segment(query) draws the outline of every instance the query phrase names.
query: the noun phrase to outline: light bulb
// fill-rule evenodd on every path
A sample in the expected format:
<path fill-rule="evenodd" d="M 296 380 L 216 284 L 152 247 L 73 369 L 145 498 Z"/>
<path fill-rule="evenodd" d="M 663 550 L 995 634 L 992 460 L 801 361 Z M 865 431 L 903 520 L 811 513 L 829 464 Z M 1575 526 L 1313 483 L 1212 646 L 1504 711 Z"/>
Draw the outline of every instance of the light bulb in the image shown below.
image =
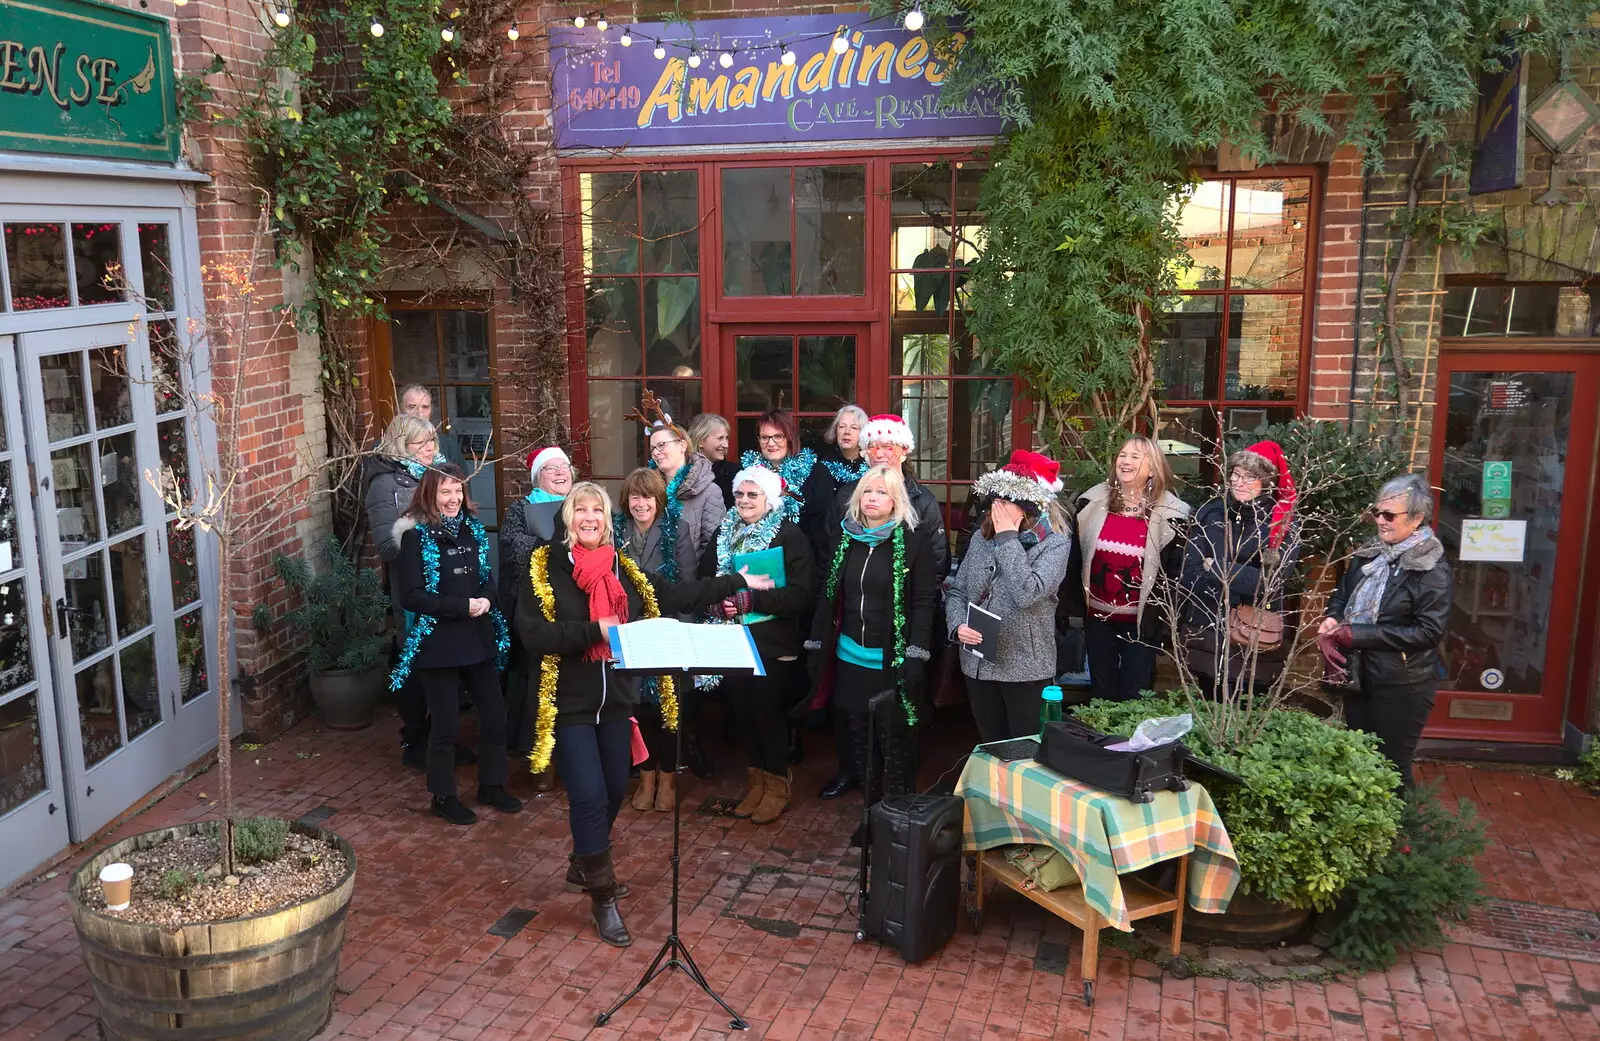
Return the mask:
<path fill-rule="evenodd" d="M 374 17 L 371 23 L 370 28 L 371 35 L 375 38 L 381 38 L 384 34 L 384 26 Z"/>
<path fill-rule="evenodd" d="M 690 68 L 698 68 L 701 63 L 701 58 L 698 52 L 691 52 L 691 53 L 688 59 L 688 64 Z"/>
<path fill-rule="evenodd" d="M 909 31 L 916 32 L 922 29 L 925 22 L 924 16 L 919 7 L 913 7 L 911 11 L 907 12 L 904 19 L 904 26 Z"/>
<path fill-rule="evenodd" d="M 656 59 L 661 60 L 665 58 L 666 54 L 666 50 L 664 46 L 658 42 L 657 42 L 652 53 Z"/>
<path fill-rule="evenodd" d="M 580 14 L 573 18 L 573 23 L 575 28 L 583 28 L 586 23 L 586 20 L 584 16 Z"/>
<path fill-rule="evenodd" d="M 455 36 L 454 30 L 447 26 L 440 30 L 441 39 L 446 43 L 452 42 Z"/>
<path fill-rule="evenodd" d="M 508 39 L 513 42 L 517 41 L 520 36 L 520 31 L 516 23 L 512 23 L 508 28 L 506 34 Z"/>
<path fill-rule="evenodd" d="M 784 45 L 781 52 L 780 62 L 786 66 L 793 66 L 796 62 L 796 55 Z"/>
<path fill-rule="evenodd" d="M 843 55 L 849 49 L 849 45 L 848 41 L 844 35 L 838 35 L 833 38 L 831 47 L 834 53 Z"/>
<path fill-rule="evenodd" d="M 726 68 L 730 68 L 734 62 L 733 55 L 729 52 L 723 52 L 718 59 L 721 67 Z"/>
<path fill-rule="evenodd" d="M 633 40 L 630 33 L 625 29 L 624 29 L 619 39 L 620 45 L 624 47 L 631 47 Z"/>
<path fill-rule="evenodd" d="M 596 29 L 600 32 L 605 32 L 609 27 L 608 19 L 603 16 L 596 20 Z"/>
<path fill-rule="evenodd" d="M 275 11 L 273 15 L 273 20 L 276 25 L 281 28 L 285 28 L 289 26 L 291 22 L 291 17 L 287 9 L 279 9 Z"/>
<path fill-rule="evenodd" d="M 187 4 L 188 0 L 173 0 L 174 6 L 177 7 L 181 7 Z"/>

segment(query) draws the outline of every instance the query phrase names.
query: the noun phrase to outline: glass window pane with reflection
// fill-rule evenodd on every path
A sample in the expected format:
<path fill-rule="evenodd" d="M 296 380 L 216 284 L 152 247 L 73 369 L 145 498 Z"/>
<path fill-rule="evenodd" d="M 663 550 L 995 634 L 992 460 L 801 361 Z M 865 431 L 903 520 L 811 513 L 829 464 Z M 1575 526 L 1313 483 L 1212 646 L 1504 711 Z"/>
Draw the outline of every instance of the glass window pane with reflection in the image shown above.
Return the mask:
<path fill-rule="evenodd" d="M 1304 285 L 1311 186 L 1309 178 L 1242 180 L 1234 184 L 1233 224 L 1230 242 L 1230 284 L 1233 288 L 1291 290 L 1300 289 Z"/>
<path fill-rule="evenodd" d="M 791 291 L 791 221 L 792 215 L 791 170 L 787 167 L 767 168 L 731 168 L 722 170 L 722 241 L 725 295 L 732 296 L 787 296 Z"/>
<path fill-rule="evenodd" d="M 1230 400 L 1294 400 L 1298 395 L 1304 296 L 1298 293 L 1291 295 L 1263 295 L 1233 296 L 1230 300 L 1227 383 L 1226 394 Z"/>
<path fill-rule="evenodd" d="M 694 170 L 667 171 L 646 171 L 640 174 L 643 222 L 642 235 L 645 257 L 644 270 L 649 273 L 698 272 L 700 250 L 698 172 Z"/>
<path fill-rule="evenodd" d="M 63 225 L 58 223 L 8 223 L 4 224 L 5 257 L 8 271 L 11 311 L 22 311 L 70 307 L 72 303 L 66 261 L 66 243 Z"/>
<path fill-rule="evenodd" d="M 82 306 L 123 301 L 125 295 L 124 272 L 121 256 L 120 224 L 94 222 L 72 224 L 74 264 L 78 304 Z"/>
<path fill-rule="evenodd" d="M 1442 336 L 1451 337 L 1556 336 L 1560 286 L 1545 284 L 1531 285 L 1499 285 L 1457 286 L 1448 288 L 1445 295 Z"/>
<path fill-rule="evenodd" d="M 159 312 L 171 311 L 174 303 L 168 224 L 160 223 L 139 223 L 138 230 L 142 273 L 144 302 L 148 310 Z"/>
<path fill-rule="evenodd" d="M 865 283 L 866 168 L 861 166 L 837 166 L 833 167 L 800 167 L 795 169 L 795 294 L 800 295 L 862 295 Z"/>
<path fill-rule="evenodd" d="M 631 172 L 607 172 L 580 175 L 580 202 L 583 218 L 582 228 L 585 268 L 588 272 L 607 274 L 631 274 L 639 272 L 638 178 Z"/>
<path fill-rule="evenodd" d="M 30 693 L 0 706 L 0 817 L 5 815 L 45 789 L 45 769 L 38 714 L 38 693 Z"/>
<path fill-rule="evenodd" d="M 700 279 L 696 277 L 648 278 L 643 280 L 646 339 L 645 365 L 646 375 L 684 378 L 699 376 L 701 364 L 701 342 Z"/>
<path fill-rule="evenodd" d="M 1222 296 L 1191 296 L 1180 298 L 1176 309 L 1162 316 L 1155 345 L 1156 373 L 1160 385 L 1159 396 L 1164 400 L 1193 400 L 1217 397 L 1217 369 L 1222 347 Z"/>
<path fill-rule="evenodd" d="M 1205 181 L 1184 190 L 1173 204 L 1180 237 L 1187 249 L 1188 257 L 1179 261 L 1179 269 L 1175 273 L 1180 290 L 1223 289 L 1227 258 L 1227 229 L 1233 189 L 1230 181 Z"/>
<path fill-rule="evenodd" d="M 586 333 L 588 374 L 592 376 L 636 376 L 642 373 L 642 307 L 640 299 L 641 281 L 636 279 L 589 279 L 586 292 Z"/>
<path fill-rule="evenodd" d="M 591 465 L 596 476 L 619 477 L 644 464 L 645 457 L 642 428 L 637 422 L 624 420 L 624 415 L 638 407 L 642 388 L 641 380 L 592 380 L 588 382 L 589 444 Z"/>

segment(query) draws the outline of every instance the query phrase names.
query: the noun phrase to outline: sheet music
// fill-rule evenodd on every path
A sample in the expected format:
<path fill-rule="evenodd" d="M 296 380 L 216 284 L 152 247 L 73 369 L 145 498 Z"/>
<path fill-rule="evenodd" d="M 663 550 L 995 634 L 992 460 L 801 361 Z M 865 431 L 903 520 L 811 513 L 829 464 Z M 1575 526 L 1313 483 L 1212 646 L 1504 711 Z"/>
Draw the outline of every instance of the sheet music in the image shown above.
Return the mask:
<path fill-rule="evenodd" d="M 663 671 L 698 669 L 754 670 L 759 674 L 765 674 L 748 631 L 744 626 L 713 624 L 691 624 L 668 618 L 657 618 L 622 624 L 614 632 L 614 645 L 620 655 L 622 667 L 628 669 L 659 669 Z"/>

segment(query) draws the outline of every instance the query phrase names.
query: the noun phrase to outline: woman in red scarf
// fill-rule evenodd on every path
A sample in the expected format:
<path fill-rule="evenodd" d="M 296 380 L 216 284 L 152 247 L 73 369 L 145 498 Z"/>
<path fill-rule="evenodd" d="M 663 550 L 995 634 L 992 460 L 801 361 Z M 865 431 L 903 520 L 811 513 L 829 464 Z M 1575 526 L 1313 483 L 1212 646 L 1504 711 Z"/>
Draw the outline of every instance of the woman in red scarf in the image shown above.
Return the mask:
<path fill-rule="evenodd" d="M 771 578 L 738 574 L 656 587 L 638 566 L 614 549 L 610 498 L 600 486 L 585 482 L 574 486 L 563 503 L 556 538 L 533 552 L 527 577 L 521 581 L 516 616 L 517 636 L 537 668 L 530 678 L 529 703 L 538 707 L 532 758 L 535 774 L 544 770 L 553 755 L 568 794 L 573 849 L 566 881 L 590 893 L 597 930 L 605 943 L 626 947 L 632 940 L 616 906 L 619 893 L 611 853 L 610 830 L 625 797 L 629 781 L 632 716 L 638 700 L 638 679 L 615 674 L 610 663 L 609 633 L 616 625 L 645 618 L 688 613 L 729 597 L 743 589 L 771 588 Z M 676 700 L 662 685 L 662 713 L 671 726 L 676 724 Z"/>

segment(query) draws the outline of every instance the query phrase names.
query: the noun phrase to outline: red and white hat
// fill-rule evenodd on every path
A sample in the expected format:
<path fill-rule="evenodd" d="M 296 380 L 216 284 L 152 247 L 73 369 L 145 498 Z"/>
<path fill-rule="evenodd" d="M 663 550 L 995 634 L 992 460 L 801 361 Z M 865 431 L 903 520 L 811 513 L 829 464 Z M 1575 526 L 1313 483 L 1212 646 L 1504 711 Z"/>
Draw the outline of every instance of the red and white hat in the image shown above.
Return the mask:
<path fill-rule="evenodd" d="M 860 444 L 864 447 L 877 443 L 889 443 L 900 447 L 909 453 L 914 449 L 915 443 L 911 429 L 901 416 L 893 414 L 880 414 L 871 418 L 860 433 Z"/>
<path fill-rule="evenodd" d="M 1059 463 L 1039 453 L 1019 450 L 1013 452 L 1007 464 L 983 476 L 976 482 L 975 491 L 982 496 L 1003 498 L 1015 502 L 1031 502 L 1043 507 L 1051 503 L 1063 486 L 1059 478 Z"/>
<path fill-rule="evenodd" d="M 552 445 L 530 452 L 526 458 L 530 471 L 530 477 L 536 483 L 540 472 L 546 466 L 553 463 L 558 463 L 570 466 L 570 459 L 561 447 Z"/>

